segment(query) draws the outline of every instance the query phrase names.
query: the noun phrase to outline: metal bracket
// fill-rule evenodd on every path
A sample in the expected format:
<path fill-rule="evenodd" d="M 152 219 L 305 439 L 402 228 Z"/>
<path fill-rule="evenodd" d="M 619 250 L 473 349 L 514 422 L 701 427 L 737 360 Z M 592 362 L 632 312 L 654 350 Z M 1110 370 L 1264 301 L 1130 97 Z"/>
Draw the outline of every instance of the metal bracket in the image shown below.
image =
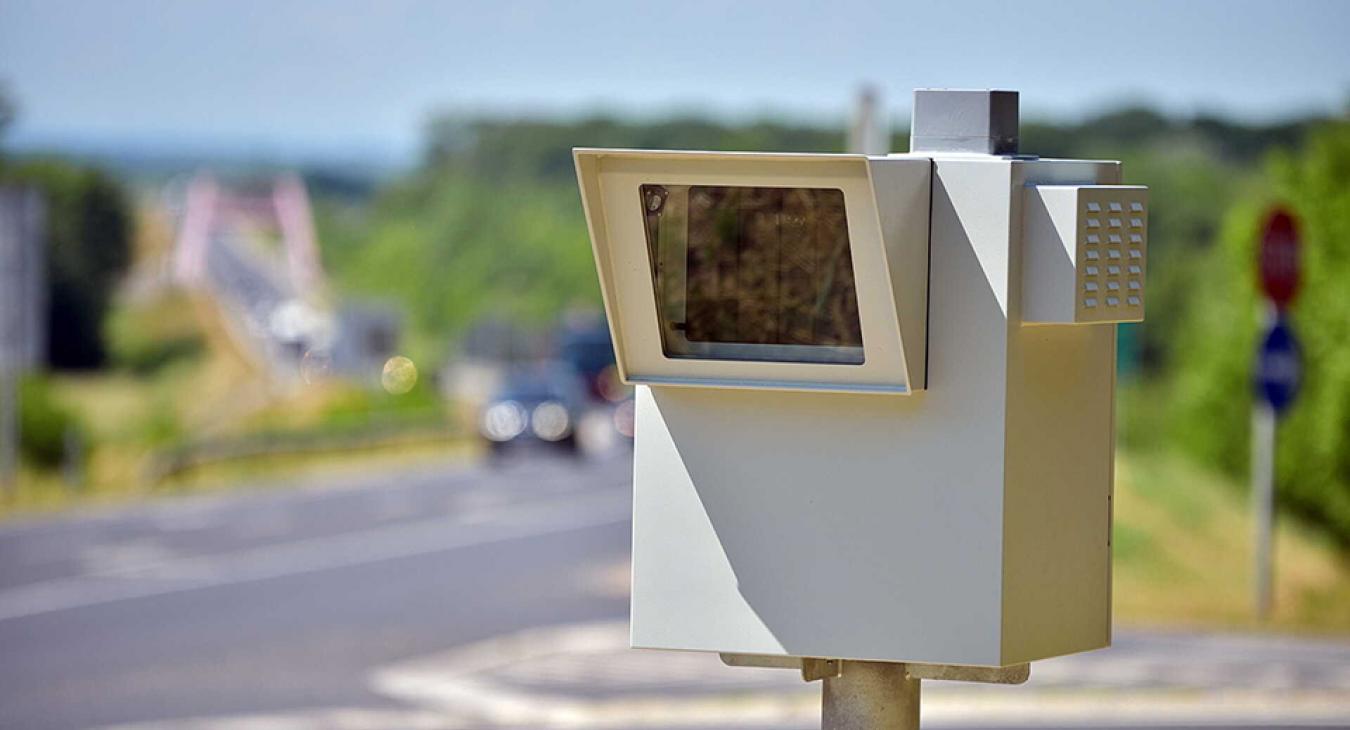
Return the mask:
<path fill-rule="evenodd" d="M 906 676 L 911 679 L 921 679 L 1015 685 L 1025 683 L 1030 677 L 1030 663 L 1021 663 L 1002 667 L 990 666 L 971 666 L 917 663 L 903 663 Z M 731 653 L 720 653 L 720 659 L 728 666 L 745 667 L 795 669 L 801 671 L 803 680 L 808 682 L 841 676 L 845 663 L 852 660 Z"/>
<path fill-rule="evenodd" d="M 804 657 L 728 653 L 718 654 L 725 665 L 736 667 L 775 668 L 800 670 L 803 680 L 808 682 L 840 676 L 842 660 Z"/>
<path fill-rule="evenodd" d="M 974 682 L 1010 685 L 1018 685 L 1026 682 L 1030 675 L 1030 663 L 1022 663 L 1000 667 L 907 663 L 905 667 L 907 676 L 913 679 L 921 679 Z"/>
<path fill-rule="evenodd" d="M 842 676 L 843 660 L 813 658 L 801 658 L 801 671 L 803 680 L 809 682 Z"/>

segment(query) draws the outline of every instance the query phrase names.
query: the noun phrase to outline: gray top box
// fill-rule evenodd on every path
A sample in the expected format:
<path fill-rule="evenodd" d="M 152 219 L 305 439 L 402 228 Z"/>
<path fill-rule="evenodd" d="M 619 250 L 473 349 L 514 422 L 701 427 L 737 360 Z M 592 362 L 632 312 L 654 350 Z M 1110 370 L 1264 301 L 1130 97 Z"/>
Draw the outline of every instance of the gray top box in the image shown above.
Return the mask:
<path fill-rule="evenodd" d="M 914 92 L 914 99 L 910 148 L 911 152 L 960 152 L 1004 155 L 1017 153 L 1019 124 L 1018 95 L 1017 91 L 982 90 L 919 89 Z"/>

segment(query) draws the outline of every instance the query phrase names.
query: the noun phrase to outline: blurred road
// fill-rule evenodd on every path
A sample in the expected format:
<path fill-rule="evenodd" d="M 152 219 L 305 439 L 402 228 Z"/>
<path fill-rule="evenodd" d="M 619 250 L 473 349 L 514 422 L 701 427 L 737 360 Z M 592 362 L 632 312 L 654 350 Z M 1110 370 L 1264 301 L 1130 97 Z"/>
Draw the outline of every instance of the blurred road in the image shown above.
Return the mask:
<path fill-rule="evenodd" d="M 248 728 L 731 727 L 811 727 L 819 690 L 782 670 L 725 669 L 708 655 L 626 651 L 625 632 L 630 462 L 618 457 L 577 461 L 537 457 L 493 469 L 451 463 L 398 471 L 311 479 L 308 483 L 156 501 L 142 506 L 8 525 L 0 528 L 0 728 Z M 1307 640 L 1125 633 L 1114 650 L 1037 664 L 1030 686 L 1012 688 L 926 684 L 925 724 L 946 727 L 1329 727 L 1350 723 L 1350 644 Z"/>
<path fill-rule="evenodd" d="M 247 236 L 237 232 L 219 232 L 206 239 L 205 267 L 206 279 L 225 317 L 225 321 L 236 343 L 279 372 L 288 374 L 295 372 L 295 361 L 302 353 L 287 351 L 285 343 L 276 337 L 275 316 L 287 302 L 296 301 L 298 295 L 273 261 L 270 266 L 265 256 Z"/>
<path fill-rule="evenodd" d="M 585 590 L 585 573 L 625 561 L 628 550 L 629 466 L 619 461 L 577 466 L 533 460 L 497 472 L 452 466 L 334 482 L 327 486 L 166 500 L 143 508 L 7 527 L 0 531 L 0 728 L 82 727 L 138 720 L 338 706 L 382 707 L 394 704 L 366 687 L 366 673 L 381 664 L 528 626 L 625 615 L 627 599 L 615 591 Z"/>

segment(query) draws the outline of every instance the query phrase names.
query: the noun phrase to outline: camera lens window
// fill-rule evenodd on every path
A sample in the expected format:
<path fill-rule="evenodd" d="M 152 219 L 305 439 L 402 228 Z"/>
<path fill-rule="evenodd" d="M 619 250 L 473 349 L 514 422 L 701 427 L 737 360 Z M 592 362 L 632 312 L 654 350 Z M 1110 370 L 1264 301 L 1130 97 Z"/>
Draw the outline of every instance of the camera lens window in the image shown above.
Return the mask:
<path fill-rule="evenodd" d="M 847 364 L 862 364 L 864 357 L 843 192 L 837 189 L 645 184 L 639 188 L 666 357 L 679 358 Z"/>

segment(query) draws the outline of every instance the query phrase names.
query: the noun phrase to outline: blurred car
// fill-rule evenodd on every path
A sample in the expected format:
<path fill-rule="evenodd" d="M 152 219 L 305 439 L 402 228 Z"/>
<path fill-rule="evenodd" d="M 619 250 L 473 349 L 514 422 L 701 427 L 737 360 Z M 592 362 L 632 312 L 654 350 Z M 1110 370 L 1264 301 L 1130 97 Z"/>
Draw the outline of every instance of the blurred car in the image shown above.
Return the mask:
<path fill-rule="evenodd" d="M 566 323 L 555 333 L 558 357 L 575 369 L 585 384 L 586 394 L 595 402 L 617 402 L 629 396 L 630 390 L 620 382 L 615 364 L 615 355 L 607 324 L 603 318 L 597 318 Z"/>
<path fill-rule="evenodd" d="M 635 399 L 630 396 L 616 404 L 612 414 L 612 421 L 615 432 L 631 447 L 633 443 L 635 431 Z"/>
<path fill-rule="evenodd" d="M 503 454 L 508 448 L 531 443 L 551 446 L 573 455 L 579 453 L 577 430 L 585 411 L 587 398 L 582 380 L 571 368 L 559 365 L 520 369 L 508 373 L 501 386 L 485 404 L 479 417 L 478 430 L 494 456 Z"/>

